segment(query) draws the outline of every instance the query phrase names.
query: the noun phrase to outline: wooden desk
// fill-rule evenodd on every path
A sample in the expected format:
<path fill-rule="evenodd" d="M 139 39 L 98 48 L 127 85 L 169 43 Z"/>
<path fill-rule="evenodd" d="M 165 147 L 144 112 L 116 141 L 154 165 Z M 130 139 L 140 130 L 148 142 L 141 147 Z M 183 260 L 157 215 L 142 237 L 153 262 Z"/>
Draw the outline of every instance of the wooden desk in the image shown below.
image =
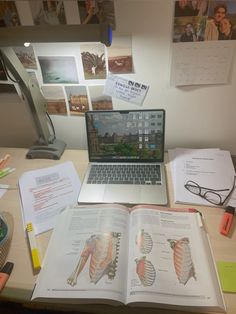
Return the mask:
<path fill-rule="evenodd" d="M 31 306 L 30 300 L 32 291 L 37 275 L 33 273 L 29 251 L 23 228 L 19 191 L 17 190 L 8 190 L 0 200 L 0 210 L 12 213 L 15 222 L 13 237 L 10 251 L 7 259 L 15 263 L 14 269 L 6 286 L 0 295 L 0 300 L 11 300 L 20 302 Z M 1 184 L 17 185 L 19 177 L 26 171 L 52 166 L 70 160 L 73 162 L 81 180 L 81 182 L 88 162 L 87 150 L 66 150 L 60 161 L 41 159 L 37 159 L 29 160 L 25 158 L 26 149 L 0 148 L 0 157 L 8 153 L 12 156 L 9 165 L 17 170 L 4 178 L 0 179 Z M 229 237 L 225 237 L 219 234 L 219 226 L 221 218 L 223 214 L 223 209 L 199 206 L 193 206 L 203 213 L 205 220 L 211 243 L 215 260 L 233 261 L 236 262 L 236 224 L 235 220 Z M 81 305 L 77 305 L 76 309 L 89 313 L 111 313 L 111 307 L 107 306 Z M 166 164 L 169 199 L 169 207 L 184 207 L 185 205 L 173 203 L 173 191 L 168 161 Z M 236 294 L 224 294 L 228 314 L 236 314 Z M 37 237 L 37 239 L 42 256 L 44 256 L 47 245 L 51 232 L 47 232 Z M 112 308 L 113 313 L 137 313 L 143 313 L 144 309 L 135 309 L 124 307 Z M 167 313 L 171 312 L 167 310 L 163 310 L 145 309 L 145 313 Z M 44 308 L 50 308 L 50 305 L 40 305 Z M 66 308 L 72 309 L 76 306 L 71 306 L 67 305 Z M 176 314 L 181 312 L 173 311 Z"/>

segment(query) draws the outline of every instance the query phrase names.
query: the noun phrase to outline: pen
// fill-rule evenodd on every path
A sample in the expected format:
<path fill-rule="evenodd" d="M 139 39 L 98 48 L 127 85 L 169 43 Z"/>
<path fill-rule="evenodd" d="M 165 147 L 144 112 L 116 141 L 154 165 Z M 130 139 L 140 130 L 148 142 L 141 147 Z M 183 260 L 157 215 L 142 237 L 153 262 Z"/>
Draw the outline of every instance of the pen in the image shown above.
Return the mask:
<path fill-rule="evenodd" d="M 235 211 L 235 208 L 230 206 L 227 206 L 224 214 L 221 221 L 220 228 L 220 232 L 221 234 L 226 236 L 229 233 L 232 223 Z"/>
<path fill-rule="evenodd" d="M 32 262 L 34 270 L 38 271 L 39 270 L 41 269 L 41 264 L 40 260 L 39 253 L 36 243 L 36 240 L 33 228 L 33 224 L 30 222 L 31 223 L 27 223 L 26 228 L 28 234 L 28 238 L 30 246 Z"/>
<path fill-rule="evenodd" d="M 7 262 L 3 267 L 0 272 L 0 290 L 1 292 L 7 282 L 9 278 L 13 268 L 14 264 L 10 262 Z"/>

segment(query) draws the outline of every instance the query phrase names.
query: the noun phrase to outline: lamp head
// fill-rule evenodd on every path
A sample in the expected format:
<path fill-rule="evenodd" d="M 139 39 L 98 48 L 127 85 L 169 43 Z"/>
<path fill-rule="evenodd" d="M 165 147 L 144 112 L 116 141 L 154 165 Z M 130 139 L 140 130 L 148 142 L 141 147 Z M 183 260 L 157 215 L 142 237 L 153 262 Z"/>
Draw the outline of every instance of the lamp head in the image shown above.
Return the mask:
<path fill-rule="evenodd" d="M 15 46 L 23 46 L 25 42 L 36 43 L 49 43 L 72 42 L 100 42 L 106 45 L 106 46 L 110 46 L 112 41 L 112 30 L 111 26 L 107 23 L 103 23 L 99 24 L 89 24 L 67 25 L 47 25 L 27 26 L 5 27 L 0 27 L 0 47 Z"/>

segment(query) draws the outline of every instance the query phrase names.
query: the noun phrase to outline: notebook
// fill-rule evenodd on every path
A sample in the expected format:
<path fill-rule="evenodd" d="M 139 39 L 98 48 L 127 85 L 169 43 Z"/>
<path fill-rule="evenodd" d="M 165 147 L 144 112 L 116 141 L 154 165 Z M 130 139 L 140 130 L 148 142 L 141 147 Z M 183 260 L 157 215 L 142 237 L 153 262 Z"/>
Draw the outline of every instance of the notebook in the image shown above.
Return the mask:
<path fill-rule="evenodd" d="M 167 198 L 166 179 L 164 165 L 165 114 L 165 110 L 160 109 L 138 110 L 90 111 L 85 112 L 87 137 L 89 160 L 89 164 L 83 181 L 78 199 L 78 203 L 110 203 L 133 204 L 154 204 L 163 205 L 167 204 Z"/>

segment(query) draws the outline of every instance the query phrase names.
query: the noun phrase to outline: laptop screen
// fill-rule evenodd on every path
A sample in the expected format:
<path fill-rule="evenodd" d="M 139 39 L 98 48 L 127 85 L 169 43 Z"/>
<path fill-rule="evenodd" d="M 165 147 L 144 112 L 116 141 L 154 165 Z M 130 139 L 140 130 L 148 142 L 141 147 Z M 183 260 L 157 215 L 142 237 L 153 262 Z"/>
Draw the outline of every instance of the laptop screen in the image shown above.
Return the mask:
<path fill-rule="evenodd" d="M 164 141 L 165 119 L 165 111 L 161 109 L 159 110 L 133 110 L 111 111 L 90 111 L 86 112 L 86 120 L 89 160 L 97 162 L 101 161 L 122 162 L 162 162 L 164 155 Z"/>

